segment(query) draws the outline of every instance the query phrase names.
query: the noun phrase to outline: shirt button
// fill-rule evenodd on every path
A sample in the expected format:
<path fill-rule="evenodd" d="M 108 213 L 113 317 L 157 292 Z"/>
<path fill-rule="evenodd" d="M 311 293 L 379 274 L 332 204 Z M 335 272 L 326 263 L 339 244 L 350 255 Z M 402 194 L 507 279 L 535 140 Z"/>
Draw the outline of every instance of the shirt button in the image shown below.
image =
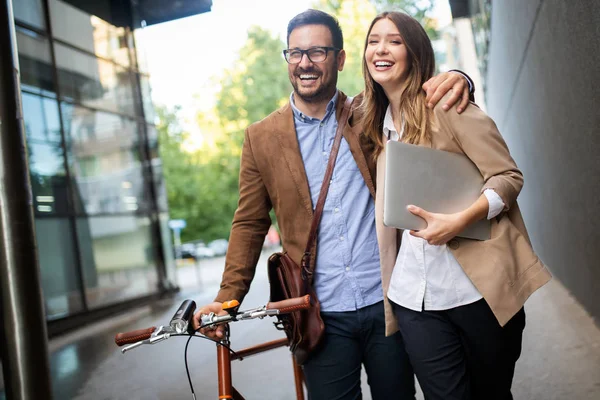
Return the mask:
<path fill-rule="evenodd" d="M 322 123 L 321 121 L 320 126 L 323 127 L 324 125 L 323 121 Z"/>
<path fill-rule="evenodd" d="M 344 236 L 340 236 L 339 240 L 340 238 L 340 241 L 343 241 L 344 240 Z"/>
<path fill-rule="evenodd" d="M 348 266 L 346 266 L 345 270 L 348 271 L 350 271 L 350 267 Z"/>
<path fill-rule="evenodd" d="M 459 248 L 460 246 L 460 244 L 458 240 L 454 238 L 447 243 L 447 244 L 450 249 L 455 250 Z"/>
<path fill-rule="evenodd" d="M 337 212 L 335 213 L 339 212 L 339 208 L 335 207 L 337 208 L 334 208 L 334 212 Z"/>
<path fill-rule="evenodd" d="M 324 151 L 322 154 L 325 156 L 327 156 L 327 152 Z"/>

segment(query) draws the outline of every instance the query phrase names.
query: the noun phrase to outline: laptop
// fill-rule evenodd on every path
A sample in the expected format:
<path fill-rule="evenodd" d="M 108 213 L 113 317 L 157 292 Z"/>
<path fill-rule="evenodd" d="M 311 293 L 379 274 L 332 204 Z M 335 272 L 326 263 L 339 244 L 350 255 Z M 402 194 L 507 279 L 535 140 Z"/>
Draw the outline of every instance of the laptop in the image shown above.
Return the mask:
<path fill-rule="evenodd" d="M 384 196 L 384 212 L 383 221 L 386 226 L 400 229 L 421 230 L 426 228 L 427 224 L 425 220 L 409 212 L 406 208 L 410 203 L 430 212 L 447 214 L 461 211 L 469 207 L 480 197 L 484 179 L 473 162 L 464 155 L 390 140 L 386 145 L 385 185 Z M 480 240 L 490 239 L 490 221 L 483 219 L 472 224 L 457 236 Z"/>

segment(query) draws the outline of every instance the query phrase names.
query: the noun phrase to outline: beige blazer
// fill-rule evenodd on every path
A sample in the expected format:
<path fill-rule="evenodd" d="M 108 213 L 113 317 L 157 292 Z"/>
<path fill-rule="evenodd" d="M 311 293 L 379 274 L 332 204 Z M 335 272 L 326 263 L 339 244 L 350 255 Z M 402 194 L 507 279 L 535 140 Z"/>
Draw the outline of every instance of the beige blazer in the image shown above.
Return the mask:
<path fill-rule="evenodd" d="M 448 246 L 460 265 L 487 302 L 502 327 L 520 310 L 529 296 L 551 279 L 551 274 L 533 250 L 516 200 L 523 184 L 523 178 L 494 122 L 473 103 L 461 115 L 452 110 L 446 112 L 440 107 L 446 102 L 444 97 L 434 109 L 431 147 L 466 155 L 475 163 L 485 180 L 484 190 L 490 188 L 496 191 L 506 206 L 502 213 L 491 221 L 491 239 L 484 241 L 456 238 L 448 242 Z M 398 330 L 397 322 L 387 298 L 387 292 L 400 245 L 401 231 L 383 226 L 383 201 L 386 151 L 377 158 L 376 201 L 376 224 L 380 255 L 386 317 L 386 334 L 390 335 Z"/>

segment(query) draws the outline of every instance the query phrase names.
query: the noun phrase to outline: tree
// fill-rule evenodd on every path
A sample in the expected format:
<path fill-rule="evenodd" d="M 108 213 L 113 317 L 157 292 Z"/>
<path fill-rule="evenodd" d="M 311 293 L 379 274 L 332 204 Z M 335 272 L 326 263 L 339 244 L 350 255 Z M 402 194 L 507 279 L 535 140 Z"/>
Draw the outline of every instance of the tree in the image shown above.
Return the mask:
<path fill-rule="evenodd" d="M 182 242 L 200 239 L 207 241 L 228 236 L 231 218 L 237 199 L 237 175 L 239 168 L 238 154 L 233 154 L 224 147 L 216 149 L 208 145 L 193 151 L 186 150 L 186 143 L 190 135 L 183 131 L 179 123 L 178 108 L 170 110 L 163 107 L 157 107 L 160 152 L 166 184 L 170 217 L 174 219 L 185 219 L 188 225 L 182 232 Z"/>
<path fill-rule="evenodd" d="M 262 119 L 285 103 L 292 90 L 288 77 L 286 63 L 283 58 L 282 51 L 285 47 L 285 43 L 271 33 L 257 26 L 252 26 L 248 31 L 248 39 L 239 52 L 238 60 L 233 68 L 226 70 L 221 82 L 222 89 L 217 98 L 216 113 L 224 131 L 237 140 L 240 146 L 243 138 L 243 130 L 251 123 Z"/>

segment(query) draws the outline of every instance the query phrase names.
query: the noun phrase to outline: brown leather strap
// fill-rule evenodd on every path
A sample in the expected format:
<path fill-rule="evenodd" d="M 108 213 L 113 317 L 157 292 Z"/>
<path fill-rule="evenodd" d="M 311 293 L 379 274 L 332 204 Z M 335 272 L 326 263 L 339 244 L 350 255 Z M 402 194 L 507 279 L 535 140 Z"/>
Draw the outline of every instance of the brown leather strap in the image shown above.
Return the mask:
<path fill-rule="evenodd" d="M 314 213 L 310 233 L 305 252 L 302 258 L 301 267 L 303 280 L 307 281 L 308 276 L 312 274 L 315 267 L 310 265 L 310 251 L 315 243 L 317 232 L 320 222 L 329 187 L 341 141 L 343 131 L 347 122 L 353 100 L 353 97 L 347 97 L 344 106 L 341 116 L 339 120 L 333 145 L 330 153 L 327 167 Z"/>

